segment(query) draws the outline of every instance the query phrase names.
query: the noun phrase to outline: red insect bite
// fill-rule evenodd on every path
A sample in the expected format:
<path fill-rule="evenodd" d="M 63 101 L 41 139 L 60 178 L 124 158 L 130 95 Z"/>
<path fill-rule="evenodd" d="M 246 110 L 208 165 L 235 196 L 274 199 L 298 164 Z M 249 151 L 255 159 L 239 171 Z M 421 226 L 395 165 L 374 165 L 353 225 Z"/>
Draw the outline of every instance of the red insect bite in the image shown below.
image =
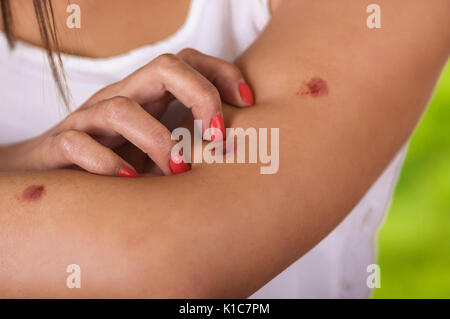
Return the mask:
<path fill-rule="evenodd" d="M 43 195 L 45 192 L 45 187 L 42 185 L 34 185 L 25 189 L 22 195 L 22 199 L 25 201 L 32 202 L 40 200 Z"/>
<path fill-rule="evenodd" d="M 327 95 L 329 91 L 327 82 L 321 78 L 317 77 L 313 77 L 309 82 L 305 82 L 302 86 L 297 93 L 297 96 L 302 96 L 309 95 L 313 97 L 319 97 Z"/>

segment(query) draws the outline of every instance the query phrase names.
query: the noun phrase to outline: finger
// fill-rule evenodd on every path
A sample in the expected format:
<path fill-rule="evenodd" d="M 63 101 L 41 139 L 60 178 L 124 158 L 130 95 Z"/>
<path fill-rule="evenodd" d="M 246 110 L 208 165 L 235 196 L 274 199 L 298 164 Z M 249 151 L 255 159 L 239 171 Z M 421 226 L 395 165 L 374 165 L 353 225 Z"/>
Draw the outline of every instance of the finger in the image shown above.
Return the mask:
<path fill-rule="evenodd" d="M 254 104 L 254 99 L 251 89 L 245 81 L 241 72 L 237 66 L 233 64 L 209 55 L 204 54 L 194 49 L 185 48 L 176 55 L 199 72 L 218 88 L 219 93 L 224 100 L 232 105 L 243 107 L 249 106 Z"/>
<path fill-rule="evenodd" d="M 222 106 L 220 95 L 216 87 L 205 77 L 186 63 L 176 56 L 171 54 L 164 54 L 154 60 L 149 64 L 131 75 L 122 81 L 124 95 L 129 97 L 141 105 L 158 100 L 167 98 L 168 92 L 172 95 L 192 111 L 195 120 L 202 120 L 202 132 L 209 128 L 220 130 L 222 134 L 216 134 L 217 138 L 220 135 L 225 136 L 225 125 L 223 121 Z M 141 88 L 145 86 L 145 91 Z"/>
<path fill-rule="evenodd" d="M 139 176 L 131 165 L 124 160 L 110 149 L 102 145 L 96 141 L 90 136 L 84 132 L 75 130 L 68 130 L 50 138 L 42 149 L 42 155 L 44 163 L 46 163 L 48 168 L 59 168 L 71 165 L 76 165 L 91 173 L 102 175 L 130 177 L 137 177 Z"/>
<path fill-rule="evenodd" d="M 149 114 L 136 102 L 126 97 L 114 97 L 114 98 L 102 101 L 89 108 L 78 111 L 74 113 L 68 118 L 67 122 L 72 128 L 90 133 L 94 135 L 110 136 L 119 134 L 137 147 L 149 156 L 162 171 L 165 175 L 169 175 L 186 171 L 190 169 L 189 165 L 183 161 L 179 162 L 178 156 L 172 157 L 172 150 L 176 143 L 172 138 L 171 134 L 165 126 Z M 173 166 L 174 160 L 177 165 Z"/>

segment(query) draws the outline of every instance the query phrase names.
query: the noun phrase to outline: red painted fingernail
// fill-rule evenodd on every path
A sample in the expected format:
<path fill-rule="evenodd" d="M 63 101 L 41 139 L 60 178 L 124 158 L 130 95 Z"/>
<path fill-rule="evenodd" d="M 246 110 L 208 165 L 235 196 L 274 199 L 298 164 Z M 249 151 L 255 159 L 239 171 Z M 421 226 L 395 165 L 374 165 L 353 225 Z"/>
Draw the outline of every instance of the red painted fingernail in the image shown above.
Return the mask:
<path fill-rule="evenodd" d="M 242 99 L 245 103 L 249 105 L 253 105 L 254 103 L 254 99 L 253 94 L 249 86 L 244 82 L 240 82 L 239 85 L 239 91 Z"/>
<path fill-rule="evenodd" d="M 225 124 L 223 118 L 221 114 L 216 115 L 211 121 L 210 126 L 212 132 L 211 133 L 211 137 L 212 141 L 216 141 L 216 137 L 219 142 L 219 136 L 216 136 L 215 133 L 216 130 L 220 130 L 222 134 L 222 139 L 223 141 L 226 137 L 226 129 Z"/>
<path fill-rule="evenodd" d="M 179 154 L 174 157 L 170 159 L 169 165 L 171 170 L 173 174 L 180 174 L 189 171 L 191 168 L 189 164 L 184 161 L 181 151 L 180 154 Z"/>
<path fill-rule="evenodd" d="M 137 178 L 140 177 L 138 173 L 126 166 L 122 166 L 119 172 L 119 177 L 133 178 Z"/>

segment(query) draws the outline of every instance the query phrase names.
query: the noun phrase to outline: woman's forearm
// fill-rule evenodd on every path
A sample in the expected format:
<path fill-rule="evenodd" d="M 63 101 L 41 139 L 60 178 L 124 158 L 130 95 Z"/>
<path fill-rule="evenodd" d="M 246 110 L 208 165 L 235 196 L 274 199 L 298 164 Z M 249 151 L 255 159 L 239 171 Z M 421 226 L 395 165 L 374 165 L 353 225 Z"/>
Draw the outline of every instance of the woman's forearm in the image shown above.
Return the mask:
<path fill-rule="evenodd" d="M 280 128 L 280 168 L 276 175 L 260 175 L 259 166 L 234 164 L 194 165 L 192 171 L 178 176 L 125 180 L 91 175 L 80 172 L 60 171 L 0 176 L 0 212 L 2 265 L 0 294 L 7 296 L 41 296 L 42 286 L 50 296 L 105 296 L 186 297 L 247 296 L 273 277 L 316 244 L 338 224 L 359 200 L 408 138 L 423 111 L 440 71 L 448 56 L 449 44 L 434 38 L 438 29 L 449 35 L 448 28 L 442 31 L 439 26 L 445 17 L 443 8 L 432 10 L 433 21 L 421 26 L 397 24 L 370 35 L 354 26 L 360 13 L 353 6 L 344 16 L 336 15 L 332 4 L 325 9 L 312 1 L 306 15 L 300 19 L 294 2 L 279 8 L 267 30 L 239 61 L 253 86 L 257 97 L 256 106 L 246 110 L 224 109 L 228 127 Z M 67 289 L 65 267 L 73 263 L 81 265 L 85 286 L 78 290 Z M 327 93 L 315 95 L 308 84 L 315 77 L 327 83 Z M 32 185 L 43 186 L 40 197 L 31 201 L 23 198 L 23 191 Z M 411 9 L 405 22 L 415 21 L 420 12 Z M 393 10 L 399 6 L 386 1 L 384 6 Z M 321 36 L 309 18 L 320 24 Z M 429 59 L 425 62 L 421 53 L 426 50 Z M 412 28 L 411 35 L 404 35 L 406 28 Z"/>

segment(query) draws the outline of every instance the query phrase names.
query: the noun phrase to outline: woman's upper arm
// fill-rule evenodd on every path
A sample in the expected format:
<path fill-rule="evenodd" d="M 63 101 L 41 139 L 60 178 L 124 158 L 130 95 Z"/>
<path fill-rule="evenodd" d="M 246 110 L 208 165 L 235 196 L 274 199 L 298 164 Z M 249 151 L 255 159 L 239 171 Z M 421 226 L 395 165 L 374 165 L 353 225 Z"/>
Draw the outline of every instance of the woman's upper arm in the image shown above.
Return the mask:
<path fill-rule="evenodd" d="M 27 268 L 16 263 L 23 260 L 49 276 L 71 263 L 79 263 L 88 275 L 86 286 L 93 288 L 80 291 L 87 296 L 106 291 L 112 295 L 126 279 L 114 281 L 115 275 L 126 274 L 132 278 L 129 290 L 145 296 L 236 296 L 249 295 L 310 249 L 336 226 L 360 199 L 411 134 L 427 102 L 440 71 L 448 57 L 450 32 L 445 15 L 448 1 L 437 1 L 429 8 L 421 1 L 378 1 L 382 10 L 382 29 L 368 29 L 365 24 L 367 3 L 347 0 L 346 6 L 341 2 L 283 0 L 263 34 L 238 61 L 255 92 L 256 105 L 243 111 L 224 106 L 227 127 L 279 128 L 279 171 L 272 175 L 260 175 L 259 165 L 219 164 L 211 165 L 195 164 L 191 172 L 173 177 L 126 180 L 93 176 L 78 172 L 54 172 L 0 177 L 0 222 L 10 228 L 0 235 L 11 240 L 0 240 L 2 253 L 9 252 L 3 264 L 8 266 L 9 279 L 16 274 L 27 278 Z M 46 192 L 39 202 L 26 202 L 19 196 L 31 184 L 45 186 Z M 48 289 L 63 296 L 72 294 L 63 286 L 54 286 Z"/>

